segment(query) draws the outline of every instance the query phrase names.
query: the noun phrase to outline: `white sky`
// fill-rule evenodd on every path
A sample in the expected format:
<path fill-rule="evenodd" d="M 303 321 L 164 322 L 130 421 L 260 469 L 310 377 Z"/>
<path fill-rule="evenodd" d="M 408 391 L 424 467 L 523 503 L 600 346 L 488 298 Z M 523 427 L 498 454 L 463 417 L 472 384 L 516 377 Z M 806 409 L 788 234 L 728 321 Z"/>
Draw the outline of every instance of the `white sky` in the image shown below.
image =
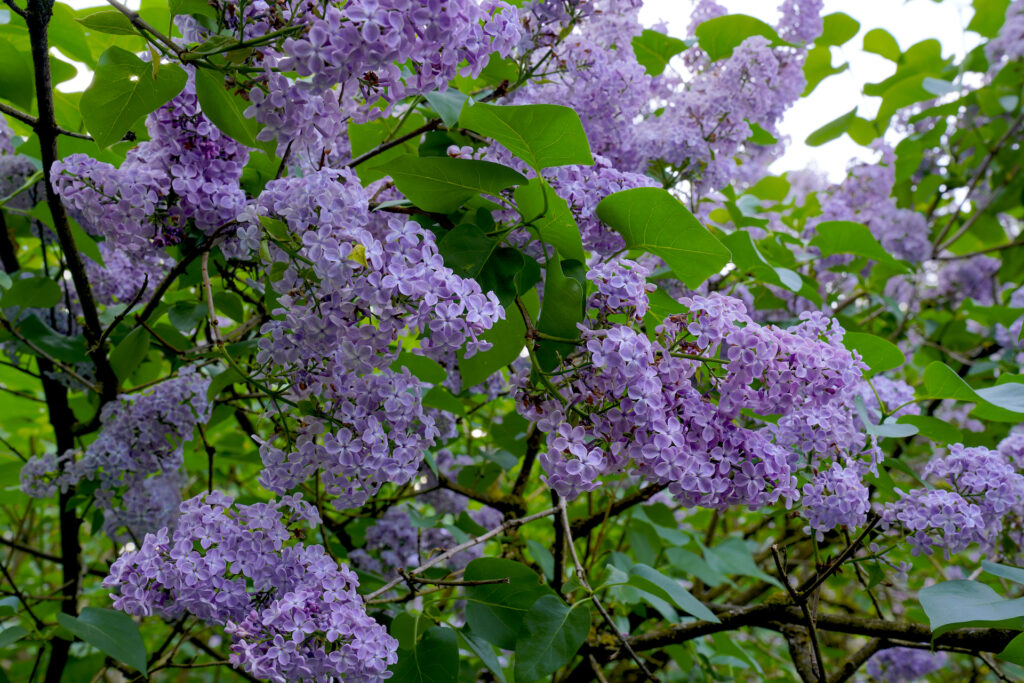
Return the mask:
<path fill-rule="evenodd" d="M 816 148 L 805 146 L 803 141 L 809 133 L 857 106 L 861 116 L 869 117 L 875 114 L 881 98 L 864 98 L 861 93 L 862 83 L 882 81 L 894 73 L 894 65 L 882 57 L 862 51 L 863 35 L 874 28 L 883 28 L 894 36 L 902 49 L 927 38 L 937 38 L 943 45 L 943 57 L 955 53 L 959 58 L 979 43 L 979 36 L 964 32 L 973 15 L 969 0 L 947 0 L 939 4 L 931 0 L 825 0 L 823 13 L 844 12 L 860 22 L 861 28 L 858 34 L 843 46 L 832 48 L 834 66 L 849 61 L 850 69 L 825 79 L 810 96 L 797 102 L 780 125 L 780 131 L 792 140 L 786 154 L 773 167 L 777 172 L 816 166 L 836 182 L 843 177 L 847 163 L 851 158 L 874 159 L 877 155 L 861 147 L 845 136 Z M 691 6 L 688 0 L 645 0 L 640 19 L 648 26 L 664 19 L 672 36 L 685 37 Z M 750 14 L 774 25 L 780 0 L 718 0 L 732 13 Z"/>
<path fill-rule="evenodd" d="M 894 65 L 883 57 L 861 51 L 863 35 L 873 28 L 884 28 L 894 36 L 902 49 L 927 38 L 936 38 L 942 43 L 944 57 L 952 53 L 961 57 L 978 43 L 978 35 L 964 31 L 974 13 L 969 0 L 946 0 L 938 4 L 932 0 L 825 0 L 824 14 L 840 11 L 848 14 L 861 23 L 860 32 L 843 46 L 833 48 L 833 64 L 851 63 L 849 70 L 825 79 L 809 97 L 797 102 L 780 125 L 780 131 L 791 140 L 788 151 L 773 167 L 778 171 L 816 166 L 835 182 L 843 177 L 847 163 L 853 158 L 874 158 L 873 154 L 845 136 L 817 148 L 806 147 L 802 141 L 811 132 L 858 105 L 862 116 L 874 116 L 880 98 L 862 98 L 861 88 L 864 83 L 881 81 L 893 73 Z M 641 15 L 642 22 L 649 26 L 664 20 L 671 36 L 685 37 L 692 5 L 690 0 L 645 0 Z M 780 0 L 719 0 L 731 13 L 747 13 L 774 25 Z M 80 68 L 79 77 L 60 86 L 65 91 L 85 89 L 92 75 Z M 103 4 L 101 0 L 63 0 L 75 8 Z M 128 0 L 128 6 L 138 7 L 138 0 Z"/>

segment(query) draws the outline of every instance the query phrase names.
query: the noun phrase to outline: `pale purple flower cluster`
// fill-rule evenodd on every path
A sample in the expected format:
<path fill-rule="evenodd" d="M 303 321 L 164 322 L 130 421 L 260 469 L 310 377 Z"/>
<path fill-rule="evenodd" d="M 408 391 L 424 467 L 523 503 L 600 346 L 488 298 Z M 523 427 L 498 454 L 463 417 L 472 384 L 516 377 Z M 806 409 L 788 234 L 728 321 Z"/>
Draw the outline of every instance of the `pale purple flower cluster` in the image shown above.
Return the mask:
<path fill-rule="evenodd" d="M 986 306 L 994 304 L 996 292 L 994 277 L 1002 264 L 1002 260 L 982 254 L 970 258 L 954 260 L 945 262 L 938 274 L 938 287 L 936 293 L 938 298 L 955 306 L 969 299 L 980 305 Z"/>
<path fill-rule="evenodd" d="M 195 426 L 209 421 L 212 407 L 206 397 L 210 380 L 190 366 L 179 372 L 177 377 L 160 383 L 141 393 L 124 395 L 104 406 L 101 415 L 102 424 L 97 438 L 86 447 L 80 458 L 76 459 L 74 450 L 57 457 L 51 454 L 30 460 L 21 472 L 22 489 L 30 496 L 47 497 L 85 480 L 97 480 L 96 505 L 104 511 L 104 530 L 116 539 L 138 537 L 164 526 L 173 526 L 184 483 L 182 473 L 184 444 L 191 440 Z"/>
<path fill-rule="evenodd" d="M 655 286 L 647 282 L 647 278 L 651 273 L 650 269 L 632 260 L 620 257 L 610 261 L 596 264 L 588 271 L 586 276 L 594 285 L 596 291 L 591 295 L 589 306 L 602 314 L 617 313 L 627 313 L 636 320 L 643 320 L 649 306 L 648 293 L 654 290 Z"/>
<path fill-rule="evenodd" d="M 778 33 L 782 39 L 796 43 L 810 43 L 820 36 L 823 30 L 823 20 L 821 14 L 824 5 L 823 0 L 783 0 L 780 10 L 781 14 Z"/>
<path fill-rule="evenodd" d="M 274 319 L 263 326 L 259 360 L 288 381 L 295 399 L 314 402 L 316 410 L 299 421 L 295 433 L 278 435 L 288 441 L 286 449 L 267 441 L 261 449 L 265 469 L 261 481 L 271 490 L 282 493 L 318 472 L 338 508 L 360 505 L 385 482 L 404 483 L 413 477 L 439 430 L 420 404 L 421 383 L 404 368 L 397 372 L 389 367 L 397 356 L 397 337 L 412 330 L 421 333 L 420 354 L 443 357 L 463 347 L 468 355 L 490 348 L 479 336 L 505 313 L 493 293 L 483 294 L 477 282 L 456 276 L 443 262 L 431 233 L 415 222 L 369 216 L 367 194 L 352 172 L 326 169 L 305 176 L 271 181 L 257 201 L 261 212 L 285 221 L 294 244 L 273 247 L 272 261 L 284 269 L 273 287 L 280 296 Z"/>
<path fill-rule="evenodd" d="M 933 652 L 926 650 L 902 647 L 895 647 L 880 651 L 871 657 L 866 666 L 866 671 L 872 678 L 884 683 L 908 683 L 919 679 L 945 667 L 947 662 L 947 656 L 945 652 Z"/>
<path fill-rule="evenodd" d="M 741 411 L 792 418 L 800 426 L 825 409 L 831 409 L 849 433 L 856 433 L 851 399 L 865 366 L 841 345 L 842 329 L 822 316 L 809 314 L 801 324 L 787 330 L 754 324 L 741 301 L 717 293 L 680 300 L 690 313 L 667 317 L 653 340 L 624 325 L 613 325 L 604 329 L 582 329 L 590 363 L 574 368 L 570 357 L 566 373 L 559 375 L 559 391 L 572 410 L 550 398 L 521 397 L 520 412 L 548 434 L 547 450 L 539 455 L 549 487 L 570 498 L 599 487 L 599 477 L 631 466 L 648 481 L 663 483 L 682 504 L 722 509 L 733 505 L 764 506 L 785 498 L 788 504 L 799 498 L 795 474 L 801 466 L 837 459 L 833 440 L 823 441 L 820 451 L 803 451 L 807 464 L 792 447 L 809 441 L 798 437 L 783 438 L 785 427 L 768 422 L 748 425 Z M 843 444 L 842 467 L 835 465 L 808 489 L 812 527 L 823 532 L 838 524 L 861 524 L 867 511 L 867 492 L 859 479 L 880 458 L 872 444 L 866 464 L 861 458 L 866 441 L 862 435 Z M 714 361 L 720 352 L 725 363 L 701 364 L 700 356 Z M 708 370 L 715 374 L 709 386 Z"/>
<path fill-rule="evenodd" d="M 396 661 L 397 642 L 365 612 L 355 573 L 331 558 L 320 545 L 306 545 L 294 541 L 294 528 L 302 523 L 320 524 L 318 511 L 299 496 L 287 496 L 269 503 L 235 506 L 232 497 L 215 491 L 182 502 L 181 515 L 172 533 L 166 527 L 147 535 L 140 548 L 120 555 L 103 584 L 119 591 L 111 595 L 115 607 L 137 617 L 157 614 L 171 620 L 190 614 L 209 624 L 222 625 L 231 637 L 231 663 L 256 677 L 279 682 L 339 679 L 370 682 L 388 679 L 387 667 Z"/>
<path fill-rule="evenodd" d="M 931 459 L 923 473 L 943 487 L 934 489 L 914 489 L 902 494 L 901 500 L 885 505 L 882 518 L 885 525 L 902 529 L 907 535 L 915 554 L 930 554 L 937 548 L 944 550 L 947 556 L 962 551 L 974 542 L 985 548 L 992 548 L 1002 534 L 1008 517 L 1019 517 L 1024 511 L 1024 476 L 1017 473 L 1009 458 L 1003 452 L 954 444 L 945 456 Z M 1008 443 L 1005 450 L 1011 450 L 1014 443 Z"/>
<path fill-rule="evenodd" d="M 1007 7 L 1004 21 L 997 36 L 985 45 L 985 52 L 990 64 L 989 73 L 994 75 L 1006 64 L 1017 60 L 1024 56 L 1024 0 L 1012 0 Z"/>

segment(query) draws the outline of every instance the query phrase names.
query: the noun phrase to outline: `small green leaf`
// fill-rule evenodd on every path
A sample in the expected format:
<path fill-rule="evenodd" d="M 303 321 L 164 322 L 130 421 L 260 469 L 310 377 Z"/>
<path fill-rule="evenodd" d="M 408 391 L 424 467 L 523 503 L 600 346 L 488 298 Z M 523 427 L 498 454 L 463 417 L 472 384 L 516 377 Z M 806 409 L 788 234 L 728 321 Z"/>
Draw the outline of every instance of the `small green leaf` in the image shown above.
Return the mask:
<path fill-rule="evenodd" d="M 647 75 L 657 76 L 663 73 L 669 62 L 674 56 L 686 50 L 689 46 L 687 42 L 650 29 L 644 29 L 640 35 L 634 37 L 631 44 L 638 63 L 645 68 Z"/>
<path fill-rule="evenodd" d="M 818 46 L 809 50 L 803 66 L 803 71 L 806 83 L 802 96 L 806 97 L 826 78 L 843 72 L 849 68 L 849 63 L 844 63 L 839 66 L 832 66 L 832 55 L 830 49 L 825 46 Z"/>
<path fill-rule="evenodd" d="M 444 157 L 428 157 L 402 156 L 378 168 L 392 177 L 397 188 L 418 207 L 430 212 L 451 213 L 472 197 L 482 194 L 495 196 L 508 187 L 525 184 L 528 180 L 515 170 L 492 162 Z"/>
<path fill-rule="evenodd" d="M 466 581 L 509 578 L 509 584 L 500 583 L 467 586 L 465 590 L 467 601 L 465 610 L 467 625 L 481 638 L 503 649 L 510 650 L 515 648 L 517 638 L 522 631 L 523 619 L 536 600 L 544 595 L 553 595 L 553 591 L 541 582 L 537 574 L 527 567 L 517 562 L 500 558 L 487 557 L 474 560 L 467 565 L 464 575 Z"/>
<path fill-rule="evenodd" d="M 956 628 L 974 626 L 1022 628 L 1024 613 L 1024 597 L 1005 601 L 989 586 L 970 580 L 958 580 L 945 582 L 926 587 L 919 592 L 919 600 L 929 620 L 933 638 Z"/>
<path fill-rule="evenodd" d="M 771 26 L 764 22 L 751 16 L 740 14 L 734 14 L 712 18 L 703 22 L 697 27 L 695 32 L 700 46 L 708 55 L 713 62 L 731 56 L 734 49 L 749 37 L 757 35 L 765 37 L 773 44 L 785 44 Z"/>
<path fill-rule="evenodd" d="M 905 363 L 905 357 L 902 351 L 894 344 L 885 339 L 871 334 L 855 332 L 847 332 L 842 341 L 848 350 L 859 352 L 864 362 L 868 365 L 872 372 L 881 372 L 899 367 Z"/>
<path fill-rule="evenodd" d="M 881 245 L 865 225 L 848 221 L 826 221 L 816 226 L 817 235 L 811 240 L 810 245 L 819 248 L 823 257 L 841 253 L 856 254 L 906 271 L 910 269 L 902 262 L 896 261 Z"/>
<path fill-rule="evenodd" d="M 494 646 L 478 637 L 469 628 L 463 628 L 457 631 L 460 639 L 468 648 L 472 652 L 481 660 L 499 683 L 506 683 L 506 678 L 503 670 L 495 653 Z"/>
<path fill-rule="evenodd" d="M 25 628 L 19 625 L 14 625 L 0 632 L 0 650 L 18 641 L 29 633 Z"/>
<path fill-rule="evenodd" d="M 466 95 L 454 89 L 450 88 L 444 92 L 437 91 L 425 94 L 424 97 L 441 119 L 447 128 L 455 127 L 458 122 L 460 114 L 468 99 Z"/>
<path fill-rule="evenodd" d="M 982 563 L 982 568 L 989 573 L 1019 584 L 1024 584 L 1024 568 L 1020 568 L 1002 564 L 995 563 L 983 560 Z"/>
<path fill-rule="evenodd" d="M 538 236 L 540 240 L 555 247 L 564 258 L 585 262 L 585 257 L 579 228 L 565 200 L 559 196 L 542 177 L 530 178 L 529 184 L 518 187 L 514 193 L 515 202 L 523 220 Z"/>
<path fill-rule="evenodd" d="M 233 321 L 240 323 L 245 321 L 244 302 L 238 294 L 231 291 L 221 290 L 214 293 L 213 298 L 216 310 L 220 311 Z"/>
<path fill-rule="evenodd" d="M 661 257 L 687 287 L 694 289 L 710 276 L 721 271 L 731 258 L 729 250 L 717 239 L 668 191 L 658 188 L 636 188 L 615 193 L 602 200 L 596 208 L 599 218 L 622 235 L 628 248 L 647 251 Z"/>
<path fill-rule="evenodd" d="M 548 104 L 505 106 L 468 102 L 460 117 L 460 123 L 464 127 L 496 140 L 538 172 L 545 168 L 568 165 L 590 165 L 594 164 L 587 138 L 578 114 L 570 107 Z"/>
<path fill-rule="evenodd" d="M 426 630 L 411 648 L 399 650 L 398 662 L 392 667 L 393 680 L 414 683 L 458 683 L 459 656 L 456 632 L 451 628 L 435 626 Z"/>
<path fill-rule="evenodd" d="M 586 639 L 590 626 L 590 609 L 586 602 L 569 607 L 556 595 L 544 595 L 537 599 L 523 619 L 522 628 L 515 645 L 515 677 L 517 681 L 534 681 L 547 676 L 569 663 Z"/>
<path fill-rule="evenodd" d="M 100 147 L 107 147 L 120 140 L 137 120 L 157 109 L 178 94 L 185 86 L 187 79 L 185 72 L 175 64 L 163 64 L 154 78 L 152 65 L 143 61 L 133 54 L 119 47 L 110 47 L 101 56 L 91 84 L 81 96 L 81 113 L 86 128 Z"/>
<path fill-rule="evenodd" d="M 145 358 L 150 346 L 150 334 L 146 329 L 139 327 L 130 332 L 110 353 L 110 362 L 118 379 L 124 382 Z"/>
<path fill-rule="evenodd" d="M 820 128 L 809 134 L 805 141 L 807 145 L 815 147 L 826 143 L 839 137 L 847 130 L 857 114 L 857 106 L 854 109 L 826 124 Z"/>
<path fill-rule="evenodd" d="M 391 366 L 392 370 L 399 371 L 402 367 L 406 367 L 416 377 L 422 381 L 432 384 L 441 384 L 447 379 L 447 373 L 442 365 L 431 359 L 426 357 L 403 351 Z"/>
<path fill-rule="evenodd" d="M 244 112 L 250 104 L 244 99 L 228 90 L 222 74 L 205 69 L 196 69 L 195 74 L 196 93 L 202 112 L 221 132 L 247 147 L 261 149 L 272 153 L 272 147 L 267 151 L 268 144 L 258 141 L 256 137 L 259 127 L 256 121 L 245 116 Z"/>
<path fill-rule="evenodd" d="M 714 613 L 698 600 L 676 580 L 666 576 L 651 567 L 644 564 L 637 564 L 630 568 L 629 579 L 630 584 L 667 600 L 683 611 L 702 620 L 718 623 L 719 619 Z"/>
<path fill-rule="evenodd" d="M 147 672 L 147 653 L 137 626 L 128 615 L 114 610 L 86 607 L 77 618 L 64 613 L 57 613 L 57 622 L 76 636 L 118 661 L 128 665 L 144 674 Z"/>
<path fill-rule="evenodd" d="M 138 35 L 127 16 L 118 11 L 111 10 L 98 12 L 82 17 L 76 18 L 77 21 L 87 28 L 91 30 L 103 33 L 118 35 Z"/>
<path fill-rule="evenodd" d="M 844 44 L 856 35 L 860 28 L 859 22 L 843 12 L 834 12 L 823 17 L 823 30 L 821 36 L 814 40 L 816 45 L 838 46 Z"/>
<path fill-rule="evenodd" d="M 896 40 L 892 35 L 883 29 L 877 28 L 870 31 L 864 36 L 863 45 L 864 51 L 877 54 L 891 61 L 895 62 L 899 61 L 902 53 Z"/>
<path fill-rule="evenodd" d="M 874 424 L 868 414 L 864 399 L 860 396 L 854 397 L 854 403 L 859 416 L 867 433 L 876 436 L 884 438 L 904 438 L 915 435 L 918 431 L 916 426 L 909 424 L 902 424 L 895 422 L 890 418 L 880 424 Z"/>
<path fill-rule="evenodd" d="M 38 276 L 14 279 L 8 290 L 3 293 L 2 300 L 4 306 L 18 306 L 22 308 L 41 308 L 46 309 L 51 308 L 59 303 L 62 297 L 62 292 L 60 286 L 49 278 Z"/>

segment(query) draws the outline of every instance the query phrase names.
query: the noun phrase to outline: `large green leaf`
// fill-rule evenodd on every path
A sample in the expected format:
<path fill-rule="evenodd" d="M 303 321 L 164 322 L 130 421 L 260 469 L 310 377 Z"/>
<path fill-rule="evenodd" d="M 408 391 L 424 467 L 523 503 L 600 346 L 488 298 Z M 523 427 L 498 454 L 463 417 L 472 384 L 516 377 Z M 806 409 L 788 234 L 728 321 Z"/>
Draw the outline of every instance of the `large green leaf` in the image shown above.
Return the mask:
<path fill-rule="evenodd" d="M 133 54 L 118 47 L 110 47 L 101 56 L 91 84 L 82 95 L 80 103 L 83 120 L 86 128 L 100 147 L 106 147 L 120 140 L 137 120 L 155 110 L 177 95 L 185 86 L 187 79 L 185 72 L 175 64 L 162 64 L 155 77 L 152 65 L 143 61 Z"/>
<path fill-rule="evenodd" d="M 402 367 L 406 367 L 416 377 L 425 382 L 433 384 L 441 384 L 448 377 L 444 367 L 432 359 L 405 351 L 403 351 L 389 368 L 398 372 Z"/>
<path fill-rule="evenodd" d="M 506 683 L 506 677 L 495 652 L 494 646 L 480 638 L 468 628 L 463 628 L 457 632 L 461 641 L 465 644 L 467 649 L 474 653 L 485 665 L 499 683 Z"/>
<path fill-rule="evenodd" d="M 0 37 L 0 62 L 3 66 L 0 70 L 0 96 L 26 109 L 32 109 L 34 101 L 34 87 L 33 68 L 30 55 L 27 50 L 18 50 L 8 39 Z"/>
<path fill-rule="evenodd" d="M 537 323 L 538 331 L 556 337 L 567 339 L 578 339 L 580 334 L 576 324 L 583 321 L 585 291 L 581 282 L 565 272 L 565 265 L 579 264 L 573 260 L 561 263 L 555 258 L 549 263 L 545 273 L 544 295 L 540 317 Z M 543 371 L 550 371 L 556 368 L 560 362 L 577 348 L 574 343 L 544 339 L 537 339 L 535 349 L 539 365 Z"/>
<path fill-rule="evenodd" d="M 18 325 L 18 332 L 40 349 L 50 356 L 58 360 L 74 364 L 88 360 L 86 344 L 81 334 L 70 337 L 57 332 L 34 314 L 22 320 Z"/>
<path fill-rule="evenodd" d="M 380 167 L 386 173 L 391 176 L 399 190 L 418 207 L 431 212 L 450 213 L 456 210 L 470 198 L 480 194 L 496 196 L 504 189 L 526 183 L 527 179 L 515 170 L 492 162 L 444 157 L 428 157 L 402 156 Z"/>
<path fill-rule="evenodd" d="M 459 657 L 456 633 L 453 629 L 439 626 L 428 628 L 410 649 L 399 649 L 397 662 L 392 668 L 393 680 L 412 683 L 458 683 Z"/>
<path fill-rule="evenodd" d="M 460 117 L 461 125 L 497 141 L 537 171 L 550 167 L 569 165 L 592 165 L 593 161 L 588 140 L 578 114 L 571 107 L 549 104 L 540 104 L 505 106 L 468 102 Z"/>
<path fill-rule="evenodd" d="M 601 220 L 621 234 L 629 248 L 647 251 L 661 257 L 687 287 L 694 289 L 710 276 L 721 271 L 731 258 L 729 250 L 717 239 L 673 196 L 665 190 L 657 188 L 635 188 L 611 194 L 598 204 L 597 213 Z"/>
<path fill-rule="evenodd" d="M 514 193 L 515 202 L 523 220 L 538 236 L 542 241 L 555 247 L 564 258 L 585 262 L 585 257 L 579 228 L 566 201 L 555 193 L 549 184 L 540 177 L 530 178 L 529 183 L 518 187 Z"/>
<path fill-rule="evenodd" d="M 459 350 L 458 357 L 463 390 L 478 385 L 497 371 L 516 360 L 525 346 L 526 327 L 518 308 L 514 305 L 505 307 L 505 318 L 499 321 L 483 335 L 483 340 L 490 342 L 493 348 L 485 352 L 479 352 L 467 359 L 463 351 Z M 521 297 L 529 315 L 535 318 L 540 307 L 540 303 L 536 291 L 532 289 Z"/>
<path fill-rule="evenodd" d="M 110 362 L 117 378 L 122 381 L 128 378 L 131 374 L 141 363 L 145 358 L 150 348 L 150 333 L 145 328 L 139 327 L 130 332 L 121 342 L 114 347 L 110 354 Z"/>
<path fill-rule="evenodd" d="M 856 35 L 860 28 L 859 22 L 843 12 L 834 12 L 823 17 L 823 30 L 821 35 L 815 39 L 815 45 L 827 46 L 832 45 L 836 46 L 844 44 Z"/>
<path fill-rule="evenodd" d="M 590 628 L 590 610 L 587 602 L 568 607 L 557 595 L 547 594 L 537 599 L 523 619 L 522 628 L 515 645 L 515 680 L 522 683 L 534 681 L 547 676 L 570 662 L 585 640 Z"/>
<path fill-rule="evenodd" d="M 41 308 L 48 309 L 60 302 L 62 294 L 60 286 L 49 278 L 38 276 L 33 277 L 13 279 L 11 286 L 3 293 L 2 302 L 3 306 L 18 306 L 22 308 Z"/>
<path fill-rule="evenodd" d="M 507 559 L 486 557 L 474 560 L 467 565 L 464 575 L 466 581 L 508 578 L 510 583 L 501 583 L 467 586 L 465 591 L 467 600 L 466 610 L 466 620 L 473 632 L 485 640 L 504 649 L 511 650 L 515 648 L 517 639 L 522 631 L 523 619 L 538 598 L 544 595 L 553 595 L 553 591 L 541 582 L 537 574 L 522 564 Z"/>
<path fill-rule="evenodd" d="M 980 404 L 979 408 L 984 407 L 988 408 L 988 419 L 1007 420 L 1015 420 L 1015 414 L 1024 413 L 1024 384 L 1010 382 L 976 390 L 966 383 L 956 372 L 940 361 L 935 361 L 928 365 L 924 374 L 925 391 L 930 398 L 951 399 L 962 402 L 972 402 Z"/>
<path fill-rule="evenodd" d="M 0 631 L 0 650 L 18 641 L 29 633 L 25 628 L 19 625 L 15 625 Z"/>
<path fill-rule="evenodd" d="M 771 26 L 757 18 L 741 14 L 734 14 L 712 18 L 697 26 L 695 33 L 700 46 L 709 56 L 713 62 L 731 56 L 733 50 L 749 37 L 757 35 L 765 37 L 773 44 L 784 44 Z"/>
<path fill-rule="evenodd" d="M 902 415 L 896 420 L 900 424 L 907 424 L 915 426 L 919 434 L 939 443 L 963 443 L 963 432 L 952 425 L 937 418 L 918 415 Z"/>
<path fill-rule="evenodd" d="M 644 67 L 647 74 L 654 76 L 662 74 L 672 57 L 686 50 L 689 46 L 687 42 L 667 35 L 659 31 L 644 29 L 641 34 L 634 37 L 631 44 L 638 63 Z"/>
<path fill-rule="evenodd" d="M 273 154 L 274 143 L 265 143 L 257 140 L 256 136 L 259 130 L 259 125 L 255 120 L 244 116 L 244 110 L 249 107 L 249 102 L 229 90 L 225 84 L 222 75 L 205 69 L 196 69 L 195 76 L 196 93 L 202 112 L 221 132 L 247 147 L 262 149 Z"/>
<path fill-rule="evenodd" d="M 1021 628 L 1024 624 L 1024 597 L 1006 601 L 987 585 L 969 580 L 955 580 L 928 586 L 920 591 L 919 600 L 929 620 L 934 638 L 953 629 L 974 626 Z"/>
<path fill-rule="evenodd" d="M 491 238 L 478 226 L 471 224 L 460 224 L 444 235 L 438 244 L 438 249 L 443 258 L 446 265 L 458 274 L 464 277 L 477 277 L 499 244 L 497 240 Z"/>
<path fill-rule="evenodd" d="M 872 372 L 879 372 L 896 368 L 902 365 L 906 360 L 902 351 L 894 344 L 883 338 L 866 333 L 852 332 L 847 332 L 843 340 L 844 345 L 847 349 L 858 351 Z"/>
<path fill-rule="evenodd" d="M 144 674 L 147 670 L 147 655 L 145 646 L 137 626 L 128 615 L 114 610 L 90 607 L 85 607 L 77 618 L 60 612 L 56 617 L 59 624 L 81 639 L 118 661 L 128 665 Z"/>

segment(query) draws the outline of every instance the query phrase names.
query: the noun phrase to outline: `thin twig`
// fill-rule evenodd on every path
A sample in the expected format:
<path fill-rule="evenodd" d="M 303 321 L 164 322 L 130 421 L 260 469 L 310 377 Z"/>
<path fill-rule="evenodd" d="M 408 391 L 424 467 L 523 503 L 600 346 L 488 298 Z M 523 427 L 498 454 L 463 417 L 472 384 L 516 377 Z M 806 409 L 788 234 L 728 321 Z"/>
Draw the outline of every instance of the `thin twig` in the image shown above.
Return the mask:
<path fill-rule="evenodd" d="M 353 168 L 378 155 L 386 151 L 404 143 L 425 133 L 436 129 L 440 127 L 443 122 L 439 119 L 433 119 L 422 126 L 410 132 L 383 144 L 379 145 L 354 159 L 346 164 L 347 167 Z"/>
<path fill-rule="evenodd" d="M 38 122 L 37 118 L 11 106 L 0 102 L 0 113 L 6 114 L 34 128 L 37 126 Z M 55 131 L 61 135 L 86 140 L 92 141 L 92 137 L 88 135 L 67 130 L 58 126 Z"/>

